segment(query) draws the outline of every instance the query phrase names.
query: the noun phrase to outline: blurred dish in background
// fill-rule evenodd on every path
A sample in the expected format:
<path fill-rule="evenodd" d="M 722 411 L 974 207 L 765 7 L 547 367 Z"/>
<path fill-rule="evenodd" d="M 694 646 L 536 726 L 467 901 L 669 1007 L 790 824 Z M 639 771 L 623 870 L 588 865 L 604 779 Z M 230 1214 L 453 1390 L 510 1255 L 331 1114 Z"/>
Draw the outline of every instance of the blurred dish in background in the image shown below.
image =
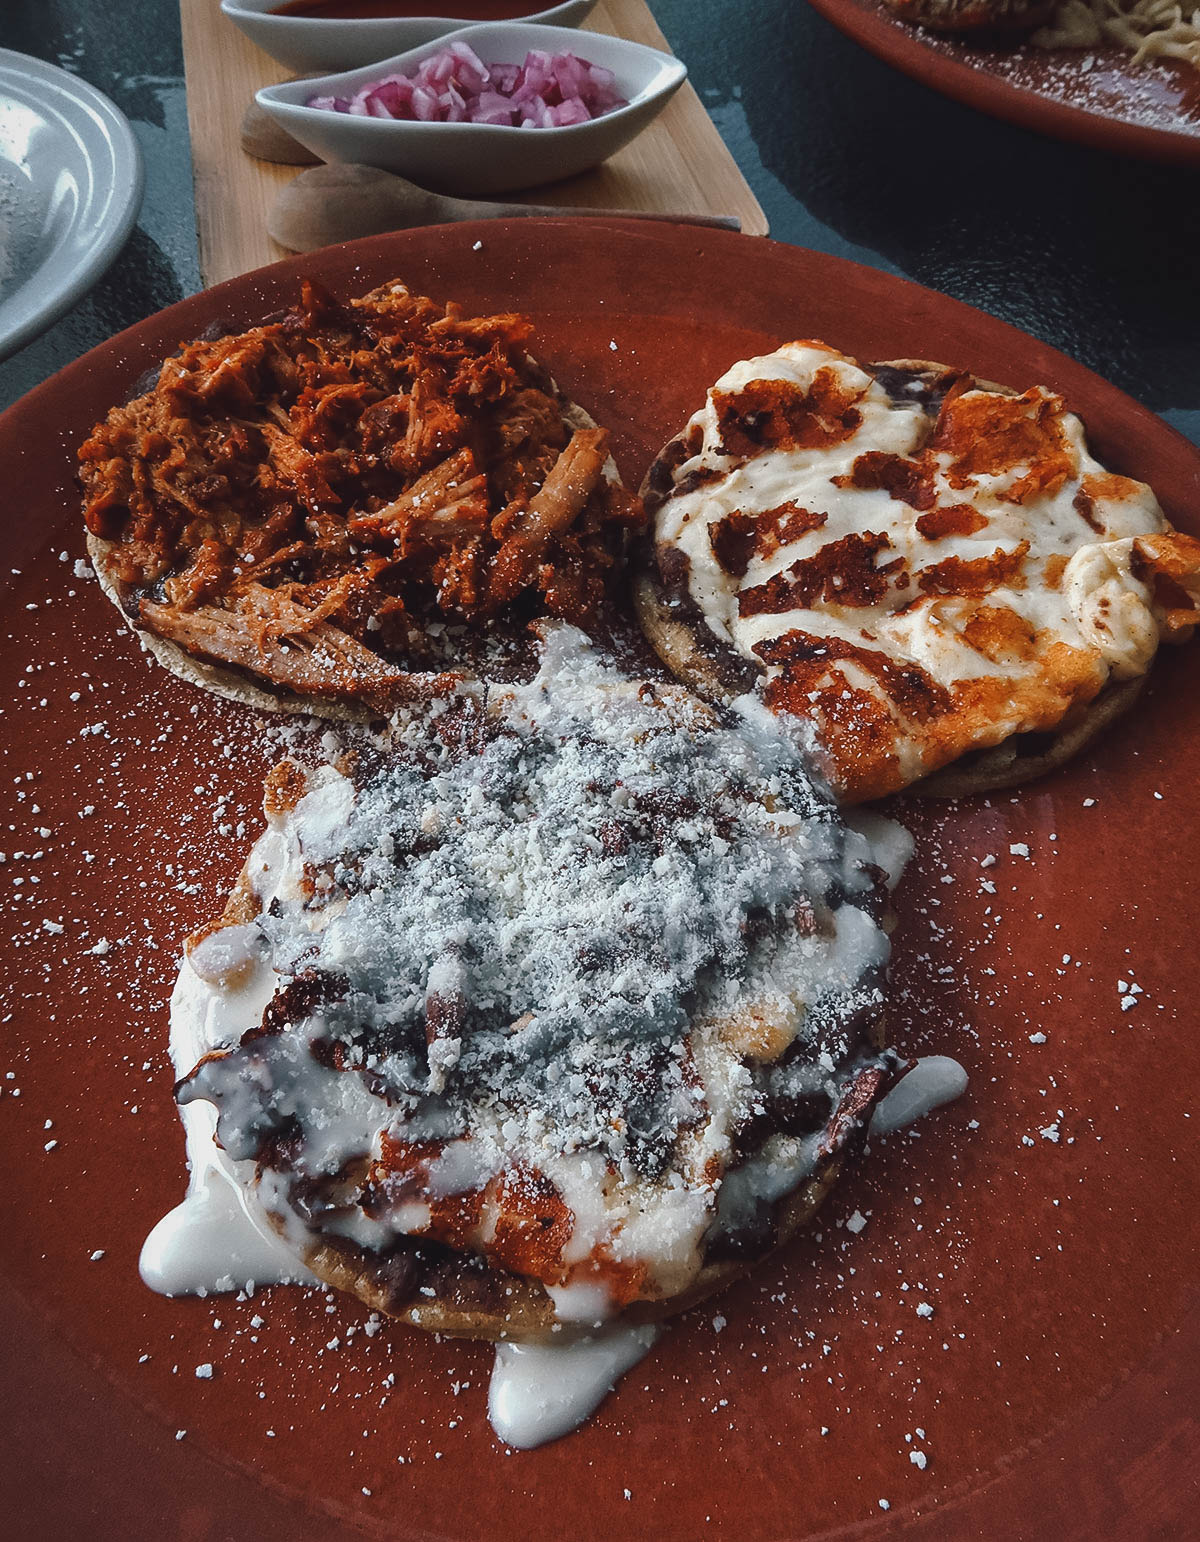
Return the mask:
<path fill-rule="evenodd" d="M 930 30 L 958 35 L 1027 37 L 1034 47 L 1044 49 L 1090 49 L 1114 43 L 1133 55 L 1134 66 L 1155 59 L 1173 59 L 1200 70 L 1200 6 L 1185 14 L 1181 0 L 884 0 L 890 9 L 902 19 Z"/>
<path fill-rule="evenodd" d="M 87 293 L 116 257 L 133 227 L 142 200 L 143 174 L 140 151 L 127 120 L 107 98 L 85 82 L 48 63 L 10 50 L 0 50 L 0 358 L 13 352 L 49 326 Z"/>
<path fill-rule="evenodd" d="M 1200 166 L 1200 71 L 1180 58 L 1160 57 L 1141 60 L 1110 39 L 1092 46 L 1044 48 L 1028 43 L 1006 45 L 995 37 L 953 35 L 916 26 L 895 16 L 882 0 L 809 0 L 814 7 L 844 33 L 889 64 L 944 95 L 1009 122 L 1055 137 L 1114 152 L 1167 162 Z"/>

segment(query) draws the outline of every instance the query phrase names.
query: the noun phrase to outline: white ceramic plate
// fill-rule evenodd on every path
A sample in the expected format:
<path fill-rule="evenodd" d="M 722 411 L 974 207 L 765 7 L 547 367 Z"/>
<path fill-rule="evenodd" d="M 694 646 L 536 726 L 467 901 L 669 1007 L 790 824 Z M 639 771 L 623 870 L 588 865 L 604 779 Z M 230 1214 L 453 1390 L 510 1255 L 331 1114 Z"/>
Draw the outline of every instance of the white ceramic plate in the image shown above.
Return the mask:
<path fill-rule="evenodd" d="M 116 257 L 136 220 L 143 192 L 142 158 L 128 122 L 107 98 L 89 84 L 46 62 L 0 48 L 0 357 L 7 356 L 39 333 L 83 297 Z"/>
<path fill-rule="evenodd" d="M 565 179 L 601 162 L 631 141 L 662 109 L 687 76 L 685 67 L 672 55 L 611 35 L 515 22 L 499 22 L 464 28 L 387 60 L 356 70 L 262 88 L 255 99 L 265 112 L 297 140 L 327 162 L 361 163 L 403 175 L 425 188 L 460 196 L 485 196 Z M 561 127 L 528 129 L 464 122 L 446 123 L 363 117 L 307 106 L 313 96 L 352 96 L 362 87 L 394 73 L 413 74 L 422 59 L 458 40 L 468 43 L 486 64 L 523 62 L 529 49 L 576 51 L 590 63 L 611 70 L 628 104 L 589 121 Z"/>

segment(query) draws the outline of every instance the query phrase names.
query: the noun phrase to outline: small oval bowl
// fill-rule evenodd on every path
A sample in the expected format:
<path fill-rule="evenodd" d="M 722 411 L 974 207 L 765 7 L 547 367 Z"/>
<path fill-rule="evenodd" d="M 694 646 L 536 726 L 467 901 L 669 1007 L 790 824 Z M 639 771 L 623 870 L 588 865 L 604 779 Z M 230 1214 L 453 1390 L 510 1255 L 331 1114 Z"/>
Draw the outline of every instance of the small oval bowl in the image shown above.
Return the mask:
<path fill-rule="evenodd" d="M 328 18 L 272 15 L 270 10 L 282 0 L 222 0 L 220 10 L 252 41 L 279 62 L 301 72 L 353 69 L 475 24 L 449 15 L 402 18 Z M 566 0 L 519 19 L 523 22 L 576 27 L 586 18 L 598 0 Z"/>
<path fill-rule="evenodd" d="M 361 163 L 402 175 L 430 190 L 461 196 L 485 196 L 567 178 L 601 162 L 631 141 L 662 109 L 687 76 L 686 68 L 673 56 L 624 39 L 597 33 L 576 34 L 568 29 L 514 22 L 474 25 L 358 70 L 266 87 L 256 94 L 257 103 L 275 122 L 324 161 Z M 393 73 L 413 71 L 423 58 L 460 39 L 468 43 L 486 64 L 522 62 L 530 49 L 574 52 L 588 62 L 611 70 L 628 105 L 588 122 L 561 127 L 528 129 L 486 124 L 423 122 L 359 117 L 306 105 L 313 96 L 351 96 L 362 86 Z"/>

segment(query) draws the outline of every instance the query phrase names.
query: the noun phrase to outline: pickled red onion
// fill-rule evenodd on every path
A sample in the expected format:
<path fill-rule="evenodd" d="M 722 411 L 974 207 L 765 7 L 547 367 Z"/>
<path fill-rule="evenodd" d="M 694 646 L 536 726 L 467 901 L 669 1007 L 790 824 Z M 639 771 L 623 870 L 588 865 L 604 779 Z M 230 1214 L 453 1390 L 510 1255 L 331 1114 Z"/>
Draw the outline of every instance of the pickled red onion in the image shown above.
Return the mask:
<path fill-rule="evenodd" d="M 412 75 L 392 74 L 363 86 L 353 97 L 313 96 L 307 106 L 359 116 L 408 121 L 467 122 L 526 128 L 562 127 L 588 121 L 629 104 L 618 92 L 612 72 L 568 52 L 553 54 L 539 50 L 529 51 L 523 64 L 486 65 L 466 43 L 457 41 L 423 59 Z"/>

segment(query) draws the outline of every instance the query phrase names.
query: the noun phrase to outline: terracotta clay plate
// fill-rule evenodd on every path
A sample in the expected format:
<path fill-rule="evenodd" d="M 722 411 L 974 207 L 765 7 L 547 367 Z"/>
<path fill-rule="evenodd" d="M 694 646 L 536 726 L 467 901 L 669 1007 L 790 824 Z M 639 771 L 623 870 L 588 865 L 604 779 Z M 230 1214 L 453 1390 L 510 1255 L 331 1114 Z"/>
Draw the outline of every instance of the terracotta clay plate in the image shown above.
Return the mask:
<path fill-rule="evenodd" d="M 907 24 L 892 14 L 880 0 L 809 0 L 813 7 L 851 38 L 893 67 L 947 96 L 1009 122 L 1055 137 L 1110 151 L 1173 163 L 1200 166 L 1200 71 L 1170 59 L 1133 65 L 1132 55 L 1114 46 L 1046 51 L 1029 46 L 988 47 Z"/>
<path fill-rule="evenodd" d="M 1196 530 L 1200 452 L 1079 365 L 991 318 L 890 276 L 770 242 L 680 227 L 523 221 L 388 235 L 277 265 L 195 297 L 113 339 L 34 392 L 0 421 L 0 473 L 8 496 L 0 840 L 5 994 L 0 1061 L 0 1271 L 3 1509 L 9 1538 L 392 1539 L 831 1538 L 900 1533 L 939 1538 L 1184 1536 L 1191 1524 L 1200 1461 L 1197 1254 L 1200 1189 L 1191 1106 L 1200 1076 L 1200 961 L 1193 913 L 1200 848 L 1194 781 L 1200 712 L 1196 650 L 1168 650 L 1134 716 L 1067 771 L 1020 793 L 957 805 L 898 805 L 918 844 L 900 899 L 893 1037 L 906 1051 L 956 1054 L 973 1078 L 966 1098 L 876 1148 L 835 1195 L 819 1226 L 742 1286 L 683 1320 L 576 1436 L 527 1454 L 501 1448 L 485 1421 L 490 1350 L 366 1324 L 356 1303 L 281 1288 L 235 1298 L 162 1300 L 141 1286 L 135 1265 L 144 1234 L 184 1193 L 183 1143 L 171 1102 L 165 1005 L 182 936 L 210 913 L 258 827 L 258 781 L 281 746 L 280 731 L 147 665 L 84 569 L 72 453 L 96 418 L 169 350 L 216 319 L 247 325 L 292 299 L 305 273 L 348 295 L 391 277 L 473 307 L 528 309 L 538 346 L 566 391 L 612 429 L 621 469 L 634 482 L 728 363 L 792 337 L 820 336 L 863 358 L 934 357 L 1020 387 L 1039 381 L 1063 390 L 1113 468 L 1152 480 L 1175 521 Z"/>

